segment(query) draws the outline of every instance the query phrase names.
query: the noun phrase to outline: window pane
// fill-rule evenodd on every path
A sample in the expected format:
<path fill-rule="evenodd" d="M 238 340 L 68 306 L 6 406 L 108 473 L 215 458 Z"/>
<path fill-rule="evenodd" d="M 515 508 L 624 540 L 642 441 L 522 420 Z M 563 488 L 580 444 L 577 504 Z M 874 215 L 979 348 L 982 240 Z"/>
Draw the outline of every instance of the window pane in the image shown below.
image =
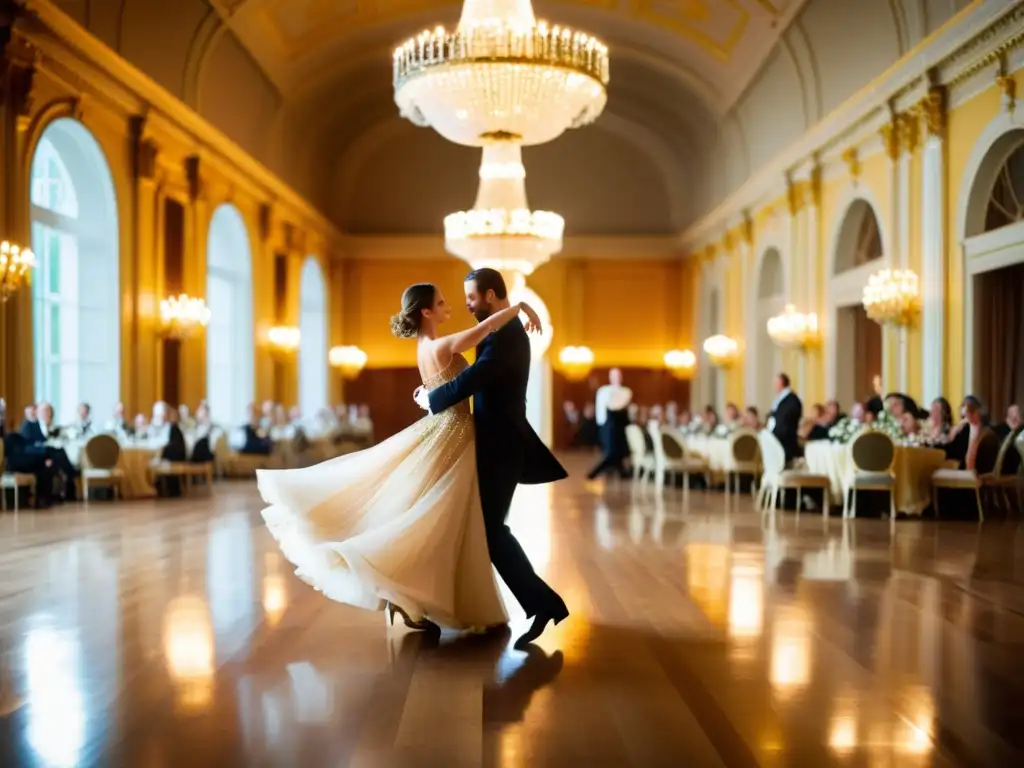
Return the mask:
<path fill-rule="evenodd" d="M 49 322 L 46 331 L 49 338 L 49 353 L 54 357 L 59 357 L 61 353 L 61 345 L 60 341 L 61 333 L 61 321 L 60 305 L 55 302 L 48 302 L 48 312 Z"/>
<path fill-rule="evenodd" d="M 61 407 L 61 367 L 59 362 L 52 362 L 46 368 L 46 383 L 44 391 L 43 389 L 44 398 L 53 405 L 55 414 L 59 414 L 62 412 Z"/>
<path fill-rule="evenodd" d="M 49 293 L 60 294 L 61 276 L 61 240 L 59 235 L 54 230 L 46 229 L 46 247 L 47 247 L 45 268 L 47 275 L 47 285 Z"/>

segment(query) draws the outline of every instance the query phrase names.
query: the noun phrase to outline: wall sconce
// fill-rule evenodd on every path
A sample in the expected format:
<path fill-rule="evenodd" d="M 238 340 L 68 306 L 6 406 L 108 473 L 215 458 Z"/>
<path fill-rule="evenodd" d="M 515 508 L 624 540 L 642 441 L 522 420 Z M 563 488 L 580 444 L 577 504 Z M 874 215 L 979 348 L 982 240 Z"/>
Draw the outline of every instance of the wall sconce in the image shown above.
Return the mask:
<path fill-rule="evenodd" d="M 331 366 L 339 370 L 343 377 L 348 380 L 357 378 L 366 365 L 369 356 L 357 346 L 337 346 L 329 349 L 328 359 Z"/>
<path fill-rule="evenodd" d="M 884 269 L 871 275 L 867 284 L 863 290 L 862 303 L 869 318 L 882 325 L 907 326 L 912 324 L 920 310 L 920 293 L 918 276 L 911 270 L 898 270 Z"/>
<path fill-rule="evenodd" d="M 593 366 L 595 357 L 592 351 L 587 346 L 569 346 L 560 350 L 559 355 L 560 368 L 569 381 L 580 381 L 586 378 Z"/>
<path fill-rule="evenodd" d="M 4 240 L 0 245 L 0 303 L 6 303 L 11 296 L 18 291 L 23 284 L 27 283 L 29 271 L 37 265 L 33 252 L 29 249 L 22 249 L 17 245 Z"/>
<path fill-rule="evenodd" d="M 729 368 L 735 363 L 739 355 L 738 343 L 733 339 L 724 335 L 715 335 L 705 340 L 703 346 L 704 351 L 713 365 L 720 368 Z"/>
<path fill-rule="evenodd" d="M 273 352 L 279 355 L 284 356 L 293 354 L 299 347 L 301 339 L 301 334 L 299 328 L 292 326 L 274 326 L 269 329 L 268 334 L 268 340 Z"/>
<path fill-rule="evenodd" d="M 163 299 L 160 305 L 160 316 L 161 334 L 166 337 L 178 340 L 188 339 L 200 333 L 210 320 L 211 311 L 206 305 L 204 299 L 191 297 L 184 293 L 177 296 Z"/>
<path fill-rule="evenodd" d="M 816 345 L 819 340 L 818 316 L 814 313 L 804 313 L 798 312 L 793 304 L 787 304 L 782 313 L 771 318 L 767 322 L 767 332 L 772 341 L 780 347 L 792 349 L 804 349 Z"/>
<path fill-rule="evenodd" d="M 697 359 L 695 354 L 690 350 L 672 350 L 665 353 L 664 358 L 664 362 L 667 369 L 677 378 L 683 380 L 691 378 L 695 370 Z"/>

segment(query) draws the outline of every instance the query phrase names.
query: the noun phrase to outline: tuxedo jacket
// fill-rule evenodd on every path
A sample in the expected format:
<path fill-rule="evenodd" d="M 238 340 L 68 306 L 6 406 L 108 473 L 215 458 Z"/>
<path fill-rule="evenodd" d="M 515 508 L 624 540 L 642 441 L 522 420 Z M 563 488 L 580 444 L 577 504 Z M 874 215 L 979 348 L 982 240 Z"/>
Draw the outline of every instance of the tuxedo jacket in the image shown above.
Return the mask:
<path fill-rule="evenodd" d="M 482 472 L 508 472 L 518 474 L 515 480 L 522 484 L 542 484 L 567 478 L 566 471 L 539 438 L 527 420 L 526 411 L 526 397 L 531 357 L 529 338 L 521 323 L 513 321 L 488 336 L 477 348 L 476 361 L 452 380 L 429 392 L 430 411 L 439 413 L 472 396 L 473 400 L 478 466 Z"/>
<path fill-rule="evenodd" d="M 30 421 L 26 419 L 22 423 L 19 431 L 29 445 L 36 445 L 45 443 L 46 438 L 38 421 Z"/>
<path fill-rule="evenodd" d="M 775 422 L 772 434 L 777 438 L 784 448 L 787 462 L 800 455 L 799 436 L 799 427 L 802 414 L 802 403 L 799 397 L 791 391 L 780 402 L 773 413 Z"/>

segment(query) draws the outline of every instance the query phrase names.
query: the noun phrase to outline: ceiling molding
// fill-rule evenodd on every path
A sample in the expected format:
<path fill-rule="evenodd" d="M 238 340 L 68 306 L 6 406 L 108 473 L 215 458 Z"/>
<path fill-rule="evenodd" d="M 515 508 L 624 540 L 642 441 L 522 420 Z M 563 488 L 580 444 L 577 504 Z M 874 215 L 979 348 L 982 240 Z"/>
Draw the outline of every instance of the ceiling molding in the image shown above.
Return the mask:
<path fill-rule="evenodd" d="M 676 237 L 640 236 L 582 236 L 565 238 L 562 251 L 553 257 L 553 261 L 564 259 L 635 261 L 664 260 L 676 260 L 683 257 Z M 339 248 L 333 252 L 336 259 L 386 261 L 458 259 L 445 252 L 443 238 L 440 234 L 422 235 L 378 236 L 344 236 Z"/>

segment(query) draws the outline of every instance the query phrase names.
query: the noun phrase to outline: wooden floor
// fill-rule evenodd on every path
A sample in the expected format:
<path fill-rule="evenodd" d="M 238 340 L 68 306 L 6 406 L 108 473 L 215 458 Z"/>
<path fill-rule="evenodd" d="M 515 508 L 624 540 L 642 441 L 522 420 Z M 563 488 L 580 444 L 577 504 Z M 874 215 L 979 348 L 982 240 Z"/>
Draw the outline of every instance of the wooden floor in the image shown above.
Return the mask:
<path fill-rule="evenodd" d="M 580 461 L 569 461 L 575 478 L 554 486 L 522 489 L 511 522 L 534 563 L 562 593 L 574 614 L 528 654 L 512 650 L 510 638 L 443 637 L 436 643 L 419 634 L 386 630 L 383 615 L 333 604 L 293 577 L 260 523 L 260 501 L 251 483 L 220 483 L 211 498 L 78 506 L 0 517 L 0 765 L 178 767 L 221 766 L 813 766 L 1024 765 L 1024 555 L 1017 523 L 900 522 L 892 538 L 887 522 L 784 515 L 764 524 L 747 498 L 727 506 L 724 495 L 693 492 L 685 505 L 678 491 L 631 493 L 629 484 L 585 484 Z M 526 625 L 512 603 L 514 635 Z"/>

